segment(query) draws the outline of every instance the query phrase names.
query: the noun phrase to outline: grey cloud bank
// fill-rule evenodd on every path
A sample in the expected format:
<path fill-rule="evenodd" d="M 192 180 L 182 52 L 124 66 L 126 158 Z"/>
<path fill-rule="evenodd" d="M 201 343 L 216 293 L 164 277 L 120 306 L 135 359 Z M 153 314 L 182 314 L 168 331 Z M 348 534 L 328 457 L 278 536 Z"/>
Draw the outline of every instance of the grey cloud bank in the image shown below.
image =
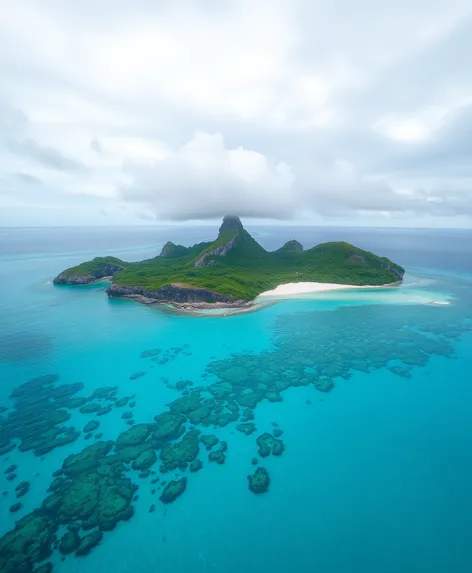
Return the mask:
<path fill-rule="evenodd" d="M 17 141 L 13 140 L 9 141 L 7 148 L 11 152 L 40 163 L 49 168 L 56 169 L 60 171 L 72 171 L 85 169 L 85 166 L 81 163 L 65 156 L 58 150 L 54 148 L 42 146 L 31 139 L 26 139 L 21 141 Z"/>
<path fill-rule="evenodd" d="M 52 0 L 40 6 L 34 1 L 18 0 L 0 20 L 0 74 L 3 92 L 0 108 L 0 225 L 31 222 L 31 209 L 37 207 L 37 224 L 101 222 L 105 224 L 217 218 L 231 211 L 241 216 L 328 224 L 342 217 L 346 223 L 430 226 L 469 226 L 472 222 L 472 80 L 468 54 L 472 53 L 472 4 L 464 0 L 400 2 L 379 5 L 371 0 L 359 0 L 354 11 L 348 0 L 336 3 L 314 0 L 211 3 L 190 1 L 175 7 L 147 1 L 71 5 Z"/>

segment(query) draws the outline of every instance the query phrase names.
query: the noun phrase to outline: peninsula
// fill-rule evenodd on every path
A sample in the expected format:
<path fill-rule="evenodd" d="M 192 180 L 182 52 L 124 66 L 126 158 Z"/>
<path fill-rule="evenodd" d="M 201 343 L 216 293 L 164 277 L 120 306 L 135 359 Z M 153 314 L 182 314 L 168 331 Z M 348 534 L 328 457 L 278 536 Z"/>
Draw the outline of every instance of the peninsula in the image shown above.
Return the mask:
<path fill-rule="evenodd" d="M 114 257 L 99 257 L 61 272 L 54 280 L 54 284 L 85 285 L 107 278 L 112 281 L 107 291 L 108 297 L 122 297 L 133 298 L 145 303 L 165 303 L 180 307 L 249 307 L 257 297 L 288 283 L 324 283 L 328 287 L 346 288 L 370 286 L 382 286 L 402 280 L 405 270 L 385 257 L 381 257 L 344 242 L 333 242 L 323 243 L 306 250 L 297 240 L 291 240 L 276 251 L 268 252 L 245 230 L 238 217 L 225 215 L 216 241 L 200 243 L 189 247 L 167 242 L 158 256 L 141 262 L 126 262 Z"/>

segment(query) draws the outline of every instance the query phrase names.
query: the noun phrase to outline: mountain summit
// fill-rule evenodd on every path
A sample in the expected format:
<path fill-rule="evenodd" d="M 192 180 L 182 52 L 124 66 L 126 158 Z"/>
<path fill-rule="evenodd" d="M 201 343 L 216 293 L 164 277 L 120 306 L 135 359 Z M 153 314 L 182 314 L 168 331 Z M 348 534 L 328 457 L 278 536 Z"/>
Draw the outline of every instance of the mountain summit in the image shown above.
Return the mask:
<path fill-rule="evenodd" d="M 220 227 L 218 236 L 221 237 L 222 234 L 229 232 L 234 232 L 238 233 L 244 230 L 243 226 L 239 218 L 239 217 L 231 215 L 227 215 L 223 217 L 223 221 Z"/>

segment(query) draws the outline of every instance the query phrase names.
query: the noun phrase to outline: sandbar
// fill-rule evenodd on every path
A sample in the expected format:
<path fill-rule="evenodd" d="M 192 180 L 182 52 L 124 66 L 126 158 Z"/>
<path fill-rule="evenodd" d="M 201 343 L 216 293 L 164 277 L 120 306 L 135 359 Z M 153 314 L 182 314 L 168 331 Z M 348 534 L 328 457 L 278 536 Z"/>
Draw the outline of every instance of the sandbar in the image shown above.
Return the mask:
<path fill-rule="evenodd" d="M 292 283 L 282 284 L 276 287 L 275 289 L 263 292 L 257 297 L 276 297 L 291 296 L 301 294 L 309 294 L 313 293 L 331 291 L 353 289 L 361 289 L 384 288 L 398 286 L 399 282 L 382 285 L 363 285 L 365 286 L 328 283 L 310 282 L 298 282 L 296 283 Z"/>

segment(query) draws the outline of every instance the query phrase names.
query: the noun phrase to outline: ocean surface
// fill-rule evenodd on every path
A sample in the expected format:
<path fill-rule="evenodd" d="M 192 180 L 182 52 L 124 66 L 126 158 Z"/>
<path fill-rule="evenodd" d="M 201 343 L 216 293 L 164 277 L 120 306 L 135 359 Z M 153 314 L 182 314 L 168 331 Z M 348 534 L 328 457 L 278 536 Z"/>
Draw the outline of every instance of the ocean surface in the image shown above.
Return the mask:
<path fill-rule="evenodd" d="M 107 300 L 104 282 L 86 287 L 55 287 L 51 281 L 61 270 L 99 254 L 112 254 L 130 261 L 155 256 L 167 240 L 189 244 L 215 237 L 216 228 L 0 228 L 0 399 L 1 413 L 0 530 L 0 571 L 11 571 L 18 548 L 32 557 L 20 571 L 37 571 L 40 563 L 51 563 L 58 573 L 155 573 L 399 573 L 470 573 L 472 566 L 472 231 L 255 227 L 246 227 L 265 248 L 275 249 L 294 237 L 307 247 L 327 240 L 345 240 L 390 258 L 408 268 L 401 288 L 323 293 L 280 302 L 256 312 L 226 317 L 174 315 L 130 301 Z M 118 451 L 117 436 L 167 411 L 184 411 L 182 397 L 212 404 L 216 428 L 203 413 L 198 420 L 186 418 L 167 450 L 189 436 L 204 466 L 193 473 L 185 461 L 163 474 L 160 448 L 147 476 L 129 460 L 85 497 L 70 488 L 78 473 L 58 474 L 66 457 L 102 441 L 111 441 L 109 456 Z M 53 534 L 61 541 L 67 525 L 81 523 L 77 516 L 91 500 L 101 495 L 102 515 L 117 513 L 117 490 L 128 500 L 127 514 L 86 556 L 62 555 Z M 18 521 L 42 506 L 55 473 L 62 483 L 47 513 L 52 538 L 35 553 L 24 539 L 43 539 L 44 528 L 34 534 Z M 275 431 L 284 445 L 282 455 L 261 456 L 256 438 Z M 209 451 L 196 438 L 195 430 L 218 437 L 224 463 L 209 460 Z M 160 500 L 166 482 L 187 477 L 186 490 L 170 504 Z M 265 467 L 271 480 L 266 494 L 250 492 L 248 476 Z M 100 405 L 102 415 L 79 412 L 71 397 Z M 247 436 L 236 428 L 252 411 L 256 431 Z M 82 429 L 91 419 L 101 423 L 88 437 Z M 106 462 L 104 451 L 96 457 L 96 467 Z M 117 405 L 124 396 L 130 399 L 122 408 Z M 18 501 L 22 505 L 15 513 L 9 509 Z"/>

